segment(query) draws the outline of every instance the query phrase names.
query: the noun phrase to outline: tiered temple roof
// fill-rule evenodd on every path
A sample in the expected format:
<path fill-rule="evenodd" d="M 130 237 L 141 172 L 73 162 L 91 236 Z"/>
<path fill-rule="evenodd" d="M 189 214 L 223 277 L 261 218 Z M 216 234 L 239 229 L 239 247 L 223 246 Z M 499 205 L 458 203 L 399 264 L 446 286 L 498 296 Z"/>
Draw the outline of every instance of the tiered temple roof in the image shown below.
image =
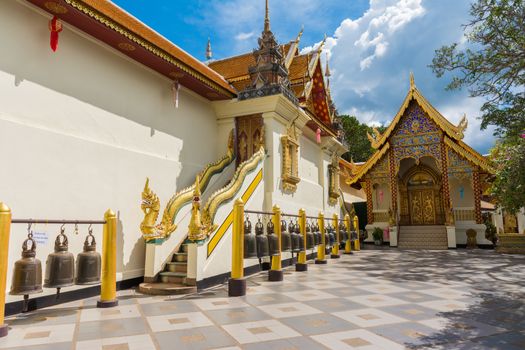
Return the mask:
<path fill-rule="evenodd" d="M 358 183 L 374 166 L 374 165 L 386 155 L 391 146 L 391 137 L 394 133 L 408 108 L 411 103 L 415 102 L 423 111 L 438 127 L 443 132 L 443 143 L 484 173 L 491 174 L 495 172 L 487 159 L 462 141 L 464 136 L 464 132 L 468 124 L 465 115 L 461 120 L 458 125 L 454 125 L 450 122 L 436 109 L 431 104 L 420 92 L 416 87 L 414 82 L 413 75 L 411 75 L 410 84 L 410 89 L 405 98 L 401 107 L 391 123 L 382 135 L 375 129 L 375 136 L 367 135 L 370 141 L 372 146 L 377 151 L 363 164 L 358 166 L 351 164 L 343 164 L 348 170 L 350 175 L 346 181 L 350 185 Z"/>
<path fill-rule="evenodd" d="M 308 125 L 315 131 L 319 126 L 323 135 L 335 136 L 335 131 L 332 124 L 336 109 L 329 108 L 333 104 L 327 86 L 321 62 L 321 53 L 324 45 L 324 41 L 314 50 L 308 53 L 300 54 L 299 45 L 302 34 L 302 29 L 297 38 L 286 44 L 279 45 L 279 49 L 284 57 L 284 66 L 288 71 L 288 78 L 292 90 L 300 105 L 313 119 Z M 210 67 L 221 75 L 239 92 L 249 87 L 252 81 L 248 70 L 256 64 L 254 53 L 249 53 L 240 55 L 208 63 Z"/>

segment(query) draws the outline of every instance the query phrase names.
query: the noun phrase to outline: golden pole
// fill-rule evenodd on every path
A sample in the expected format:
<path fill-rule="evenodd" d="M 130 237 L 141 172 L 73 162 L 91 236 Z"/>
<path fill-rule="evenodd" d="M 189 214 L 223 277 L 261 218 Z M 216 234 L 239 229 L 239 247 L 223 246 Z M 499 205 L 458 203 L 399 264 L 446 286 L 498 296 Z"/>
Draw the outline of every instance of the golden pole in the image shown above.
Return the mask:
<path fill-rule="evenodd" d="M 8 326 L 4 324 L 5 304 L 5 295 L 8 263 L 9 241 L 10 236 L 11 214 L 10 208 L 2 202 L 0 202 L 0 337 L 5 337 L 8 333 Z"/>
<path fill-rule="evenodd" d="M 232 264 L 231 277 L 228 284 L 228 296 L 242 296 L 246 294 L 246 282 L 244 278 L 244 226 L 243 222 L 244 214 L 244 204 L 241 198 L 240 198 L 235 201 L 233 211 L 232 247 Z"/>
<path fill-rule="evenodd" d="M 345 254 L 352 254 L 351 241 L 351 229 L 350 216 L 347 214 L 346 213 L 344 221 L 346 229 L 346 230 L 348 234 L 347 240 L 345 246 Z"/>
<path fill-rule="evenodd" d="M 101 292 L 100 299 L 97 303 L 97 307 L 102 308 L 106 308 L 113 307 L 118 305 L 118 301 L 116 297 L 116 269 L 117 247 L 117 218 L 115 213 L 110 209 L 108 209 L 104 216 L 105 223 L 103 227 L 102 263 Z"/>
<path fill-rule="evenodd" d="M 302 235 L 303 239 L 303 245 L 302 249 L 299 253 L 298 259 L 298 263 L 296 265 L 296 271 L 307 271 L 308 266 L 307 263 L 307 257 L 306 253 L 307 249 L 306 243 L 306 213 L 304 209 L 300 209 L 299 212 L 299 218 L 300 234 Z"/>
<path fill-rule="evenodd" d="M 354 250 L 359 251 L 360 251 L 360 237 L 359 224 L 359 220 L 357 216 L 358 215 L 355 215 L 353 220 L 354 224 L 354 228 L 357 234 L 357 238 L 354 243 Z"/>
<path fill-rule="evenodd" d="M 338 215 L 334 213 L 333 217 L 335 233 L 336 237 L 334 246 L 332 248 L 331 258 L 340 258 L 339 249 L 340 242 L 339 223 Z"/>
<path fill-rule="evenodd" d="M 281 262 L 281 252 L 282 247 L 281 234 L 281 211 L 279 205 L 274 205 L 273 210 L 273 218 L 272 218 L 274 226 L 275 232 L 278 238 L 278 246 L 279 254 L 275 256 L 272 256 L 271 266 L 271 270 L 269 272 L 269 281 L 283 281 L 283 274 Z"/>
<path fill-rule="evenodd" d="M 233 224 L 232 247 L 232 264 L 231 279 L 239 279 L 244 277 L 243 270 L 243 259 L 244 255 L 243 251 L 244 247 L 244 236 L 243 238 L 244 230 L 243 222 L 244 210 L 244 202 L 240 198 L 235 201 L 233 212 Z"/>
<path fill-rule="evenodd" d="M 315 261 L 316 264 L 327 264 L 327 260 L 325 258 L 325 251 L 326 247 L 325 236 L 324 215 L 323 213 L 319 213 L 318 222 L 321 235 L 321 243 L 318 247 L 317 259 Z"/>

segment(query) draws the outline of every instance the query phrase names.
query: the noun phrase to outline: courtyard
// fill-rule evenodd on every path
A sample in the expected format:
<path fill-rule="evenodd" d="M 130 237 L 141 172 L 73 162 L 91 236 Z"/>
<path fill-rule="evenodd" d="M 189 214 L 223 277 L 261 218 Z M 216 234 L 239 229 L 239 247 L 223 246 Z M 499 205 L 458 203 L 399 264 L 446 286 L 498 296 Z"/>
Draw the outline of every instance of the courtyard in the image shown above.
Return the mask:
<path fill-rule="evenodd" d="M 523 349 L 525 345 L 525 282 L 523 278 L 525 256 L 500 255 L 491 250 L 407 251 L 391 249 L 365 250 L 319 265 L 309 264 L 308 272 L 299 273 L 290 268 L 285 269 L 285 282 L 267 282 L 266 272 L 249 278 L 247 296 L 238 298 L 227 298 L 227 285 L 181 297 L 152 297 L 139 294 L 132 290 L 119 292 L 120 305 L 116 308 L 102 310 L 95 307 L 97 297 L 11 317 L 6 320 L 11 329 L 8 337 L 0 339 L 0 349 L 61 350 L 68 349 L 281 349 Z"/>

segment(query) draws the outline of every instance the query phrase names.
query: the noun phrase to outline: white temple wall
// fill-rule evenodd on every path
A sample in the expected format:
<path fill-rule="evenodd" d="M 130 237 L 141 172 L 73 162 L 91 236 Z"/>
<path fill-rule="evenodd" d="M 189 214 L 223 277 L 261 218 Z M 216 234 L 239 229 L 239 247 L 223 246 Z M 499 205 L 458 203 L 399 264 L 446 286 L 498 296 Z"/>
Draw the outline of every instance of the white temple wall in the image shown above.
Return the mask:
<path fill-rule="evenodd" d="M 150 187 L 160 196 L 162 209 L 175 190 L 193 183 L 195 174 L 208 163 L 217 159 L 218 134 L 214 111 L 208 101 L 183 88 L 180 92 L 179 109 L 175 108 L 169 80 L 65 24 L 61 33 L 57 52 L 53 53 L 49 47 L 48 17 L 37 10 L 16 1 L 0 1 L 0 21 L 7 30 L 0 32 L 2 51 L 0 58 L 0 144 L 4 168 L 0 184 L 0 199 L 12 208 L 14 218 L 101 219 L 109 207 L 118 214 L 117 281 L 142 276 L 144 268 L 144 244 L 139 227 L 143 214 L 140 208 L 141 194 L 146 177 L 150 177 Z M 12 225 L 9 255 L 8 290 L 14 263 L 20 256 L 21 245 L 26 236 L 26 225 Z M 59 225 L 37 225 L 34 230 L 48 235 L 47 243 L 38 245 L 37 256 L 44 265 L 59 229 Z M 76 255 L 81 251 L 87 228 L 81 225 L 79 236 L 73 235 L 73 226 L 66 226 L 71 252 Z M 95 232 L 100 252 L 102 227 L 96 225 Z M 45 289 L 45 294 L 53 294 L 55 290 Z M 8 302 L 21 299 L 9 297 Z"/>

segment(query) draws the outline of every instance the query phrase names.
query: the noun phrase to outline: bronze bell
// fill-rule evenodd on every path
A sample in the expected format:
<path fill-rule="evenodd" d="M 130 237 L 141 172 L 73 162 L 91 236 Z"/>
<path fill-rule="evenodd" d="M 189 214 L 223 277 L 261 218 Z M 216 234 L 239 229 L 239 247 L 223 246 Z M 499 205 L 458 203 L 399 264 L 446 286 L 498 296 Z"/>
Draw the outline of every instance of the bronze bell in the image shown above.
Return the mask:
<path fill-rule="evenodd" d="M 336 242 L 335 230 L 334 229 L 330 224 L 328 232 L 330 241 L 330 246 L 334 246 Z"/>
<path fill-rule="evenodd" d="M 88 285 L 100 283 L 101 269 L 101 256 L 96 250 L 96 242 L 91 230 L 90 228 L 88 235 L 85 240 L 84 245 L 83 252 L 78 254 L 76 262 L 76 278 L 75 283 L 78 285 Z"/>
<path fill-rule="evenodd" d="M 64 233 L 64 229 L 62 228 L 60 233 L 55 240 L 55 249 L 54 253 L 49 254 L 46 261 L 46 269 L 45 274 L 44 287 L 49 288 L 57 288 L 59 294 L 60 288 L 70 286 L 74 284 L 74 271 L 75 273 L 74 255 L 68 251 L 68 240 Z"/>
<path fill-rule="evenodd" d="M 306 227 L 306 248 L 309 249 L 313 249 L 315 246 L 315 235 L 312 231 L 312 228 L 310 224 L 307 224 Z"/>
<path fill-rule="evenodd" d="M 269 247 L 268 236 L 264 234 L 264 226 L 260 219 L 260 217 L 255 227 L 256 238 L 257 256 L 260 260 L 260 258 L 269 256 Z"/>
<path fill-rule="evenodd" d="M 252 224 L 248 217 L 246 217 L 244 224 L 244 258 L 247 259 L 253 258 L 257 258 L 257 254 L 256 241 L 255 235 L 252 232 Z"/>
<path fill-rule="evenodd" d="M 292 239 L 291 234 L 287 231 L 286 230 L 286 224 L 284 220 L 283 220 L 281 224 L 281 248 L 282 252 L 291 251 L 292 247 Z"/>
<path fill-rule="evenodd" d="M 267 225 L 267 234 L 269 246 L 269 255 L 272 256 L 276 256 L 280 254 L 279 246 L 278 237 L 274 232 L 274 225 L 272 221 L 270 220 Z"/>
<path fill-rule="evenodd" d="M 40 260 L 36 259 L 36 244 L 32 237 L 31 233 L 30 236 L 23 242 L 22 249 L 22 259 L 15 262 L 10 293 L 12 295 L 28 295 L 42 292 L 42 268 Z M 27 248 L 30 241 L 31 247 Z"/>
<path fill-rule="evenodd" d="M 296 223 L 297 224 L 293 225 L 291 230 L 289 225 L 289 227 L 290 233 L 291 231 L 292 245 L 292 252 L 297 253 L 303 250 L 304 250 L 302 246 L 302 242 L 304 242 L 300 234 L 299 225 Z"/>
<path fill-rule="evenodd" d="M 320 229 L 318 224 L 315 224 L 314 230 L 315 244 L 316 246 L 320 245 L 322 241 L 321 240 L 321 234 Z"/>

